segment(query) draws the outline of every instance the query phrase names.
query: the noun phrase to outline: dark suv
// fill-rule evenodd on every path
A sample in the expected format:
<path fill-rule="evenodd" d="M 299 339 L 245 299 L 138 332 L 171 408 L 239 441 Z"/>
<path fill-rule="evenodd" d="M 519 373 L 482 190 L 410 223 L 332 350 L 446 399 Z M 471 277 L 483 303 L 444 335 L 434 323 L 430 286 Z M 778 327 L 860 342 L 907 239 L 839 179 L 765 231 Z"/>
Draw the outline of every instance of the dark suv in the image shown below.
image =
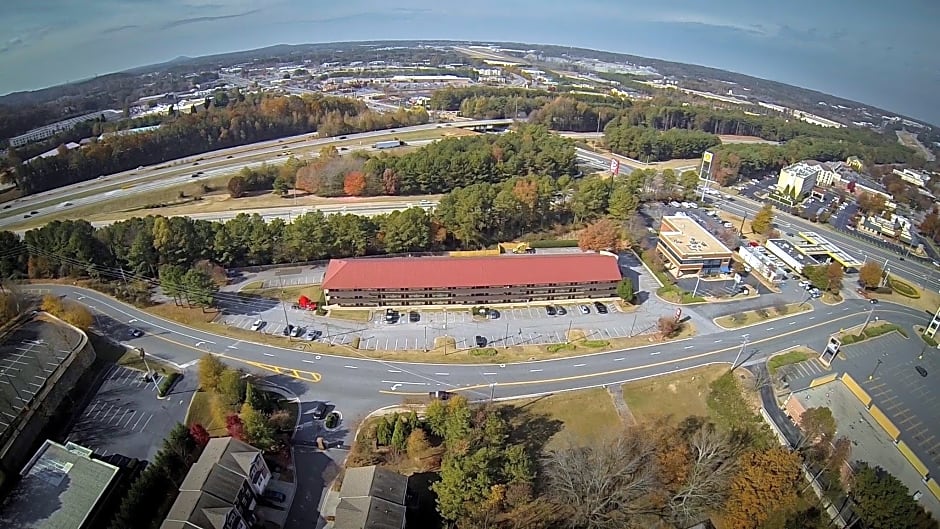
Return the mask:
<path fill-rule="evenodd" d="M 549 316 L 553 316 L 557 315 L 557 311 L 555 307 L 551 305 L 549 305 L 545 307 L 546 314 Z"/>
<path fill-rule="evenodd" d="M 609 311 L 606 305 L 600 302 L 594 302 L 594 306 L 596 310 L 599 314 L 607 314 Z"/>
<path fill-rule="evenodd" d="M 481 348 L 486 346 L 488 342 L 487 338 L 483 336 L 477 335 L 475 338 L 475 343 L 477 347 L 481 347 Z"/>

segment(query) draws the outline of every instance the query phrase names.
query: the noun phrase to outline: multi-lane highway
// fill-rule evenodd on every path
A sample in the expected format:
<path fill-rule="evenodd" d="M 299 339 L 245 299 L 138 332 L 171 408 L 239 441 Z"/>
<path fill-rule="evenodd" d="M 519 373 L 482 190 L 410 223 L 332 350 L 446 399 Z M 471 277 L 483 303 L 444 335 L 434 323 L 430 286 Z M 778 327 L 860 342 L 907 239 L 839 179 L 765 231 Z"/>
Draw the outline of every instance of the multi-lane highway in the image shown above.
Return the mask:
<path fill-rule="evenodd" d="M 445 127 L 466 128 L 492 126 L 510 124 L 510 119 L 464 121 L 451 124 L 428 124 L 402 128 L 381 130 L 328 138 L 319 138 L 314 134 L 306 134 L 205 153 L 165 162 L 154 166 L 103 176 L 97 179 L 70 185 L 21 198 L 8 203 L 9 209 L 0 210 L 0 229 L 27 221 L 34 223 L 44 217 L 77 208 L 128 195 L 150 192 L 203 178 L 234 173 L 246 166 L 255 166 L 264 163 L 276 163 L 289 157 L 277 155 L 297 149 L 308 150 L 339 143 L 354 144 L 360 142 L 363 148 L 369 148 L 368 141 L 376 137 L 432 130 Z M 198 172 L 203 172 L 196 179 L 192 176 Z"/>

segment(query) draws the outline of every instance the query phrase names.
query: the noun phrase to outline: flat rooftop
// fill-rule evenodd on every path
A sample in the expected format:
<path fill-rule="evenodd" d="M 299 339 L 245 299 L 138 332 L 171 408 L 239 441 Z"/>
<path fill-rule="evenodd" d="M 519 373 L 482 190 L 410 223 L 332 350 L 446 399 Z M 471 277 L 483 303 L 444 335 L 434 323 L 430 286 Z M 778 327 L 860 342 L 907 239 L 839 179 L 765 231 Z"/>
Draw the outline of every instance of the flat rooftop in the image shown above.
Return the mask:
<path fill-rule="evenodd" d="M 863 266 L 864 262 L 857 259 L 849 254 L 827 239 L 815 232 L 799 232 L 798 235 L 804 239 L 810 245 L 817 247 L 818 251 L 826 254 L 847 268 L 857 268 Z M 816 251 L 809 246 L 801 245 L 801 251 L 808 253 Z"/>
<path fill-rule="evenodd" d="M 802 253 L 791 243 L 785 239 L 769 239 L 766 244 L 770 245 L 771 244 L 784 253 L 795 260 L 807 266 L 812 266 L 820 264 L 817 260 L 810 255 Z"/>
<path fill-rule="evenodd" d="M 47 380 L 67 357 L 80 340 L 80 336 L 70 328 L 57 322 L 38 316 L 22 324 L 6 335 L 0 343 L 0 443 L 5 442 L 7 436 L 13 433 L 22 413 L 40 391 Z"/>
<path fill-rule="evenodd" d="M 660 230 L 660 238 L 665 239 L 672 247 L 677 248 L 687 256 L 699 254 L 732 253 L 727 247 L 695 220 L 687 216 L 676 215 L 662 217 L 663 224 Z"/>
<path fill-rule="evenodd" d="M 807 178 L 819 172 L 821 168 L 816 164 L 811 164 L 804 162 L 798 162 L 784 168 L 784 170 L 796 177 L 803 178 Z"/>
<path fill-rule="evenodd" d="M 47 440 L 22 471 L 22 478 L 0 509 L 0 526 L 21 529 L 79 529 L 118 473 L 118 467 L 91 458 L 91 450 L 71 443 L 64 446 Z"/>

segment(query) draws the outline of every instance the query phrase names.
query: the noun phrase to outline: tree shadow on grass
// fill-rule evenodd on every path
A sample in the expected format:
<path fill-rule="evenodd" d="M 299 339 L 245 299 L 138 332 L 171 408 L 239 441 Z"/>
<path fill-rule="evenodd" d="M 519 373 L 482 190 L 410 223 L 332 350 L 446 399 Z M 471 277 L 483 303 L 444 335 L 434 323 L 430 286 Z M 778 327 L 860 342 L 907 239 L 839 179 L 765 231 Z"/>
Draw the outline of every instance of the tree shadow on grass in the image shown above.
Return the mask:
<path fill-rule="evenodd" d="M 523 444 L 530 454 L 540 454 L 551 438 L 562 430 L 564 425 L 562 421 L 530 411 L 527 407 L 545 397 L 541 397 L 521 406 L 503 406 L 501 412 L 503 416 L 512 427 L 509 436 L 509 442 L 513 444 Z"/>

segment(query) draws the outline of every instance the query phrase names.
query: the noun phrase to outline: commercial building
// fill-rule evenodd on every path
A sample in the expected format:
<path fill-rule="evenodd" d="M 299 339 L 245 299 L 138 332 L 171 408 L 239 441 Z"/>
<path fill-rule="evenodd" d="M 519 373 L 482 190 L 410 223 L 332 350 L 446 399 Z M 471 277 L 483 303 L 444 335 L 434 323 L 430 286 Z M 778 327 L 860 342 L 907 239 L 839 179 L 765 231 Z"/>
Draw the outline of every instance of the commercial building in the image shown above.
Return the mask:
<path fill-rule="evenodd" d="M 813 232 L 799 232 L 799 235 L 803 240 L 795 244 L 783 239 L 771 239 L 767 241 L 766 248 L 788 266 L 798 273 L 802 273 L 805 266 L 812 266 L 834 261 L 841 265 L 847 270 L 859 269 L 864 263 L 853 257 L 840 248 L 817 233 Z"/>
<path fill-rule="evenodd" d="M 328 304 L 349 307 L 514 303 L 616 297 L 616 288 L 621 278 L 616 256 L 586 253 L 581 254 L 531 255 L 509 255 L 486 257 L 453 258 L 449 257 L 337 259 L 330 261 L 324 276 L 323 289 Z"/>
<path fill-rule="evenodd" d="M 51 137 L 60 132 L 70 129 L 83 122 L 99 119 L 103 121 L 111 121 L 120 118 L 124 113 L 114 110 L 105 110 L 71 118 L 33 129 L 23 134 L 10 138 L 8 143 L 12 147 L 19 147 L 35 141 L 40 141 Z"/>
<path fill-rule="evenodd" d="M 91 450 L 72 443 L 64 445 L 46 440 L 21 472 L 22 479 L 12 491 L 0 509 L 0 526 L 21 529 L 87 529 L 104 526 L 107 509 L 100 508 L 114 491 L 119 468 L 115 466 L 93 458 Z"/>
<path fill-rule="evenodd" d="M 820 171 L 819 166 L 806 163 L 807 162 L 798 162 L 780 170 L 777 186 L 777 189 L 780 193 L 797 199 L 809 195 L 817 182 L 817 177 Z"/>
<path fill-rule="evenodd" d="M 663 216 L 658 240 L 657 249 L 669 271 L 678 277 L 690 275 L 711 275 L 730 272 L 730 266 L 732 251 L 693 219 L 686 216 Z"/>
<path fill-rule="evenodd" d="M 271 477 L 271 472 L 264 461 L 261 451 L 245 443 L 229 437 L 211 439 L 196 462 L 189 471 L 180 487 L 180 491 L 160 529 L 246 529 L 254 525 L 257 499 L 264 491 Z"/>
<path fill-rule="evenodd" d="M 919 187 L 925 187 L 930 180 L 930 176 L 920 171 L 913 170 L 908 168 L 903 169 L 894 169 L 892 172 L 904 181 L 911 183 Z"/>
<path fill-rule="evenodd" d="M 333 525 L 333 529 L 401 529 L 405 527 L 406 517 L 407 477 L 373 465 L 368 467 L 347 468 L 339 494 L 339 501 L 336 505 Z"/>
<path fill-rule="evenodd" d="M 859 220 L 856 226 L 858 231 L 864 233 L 875 236 L 884 236 L 897 239 L 908 244 L 912 244 L 911 221 L 904 217 L 891 213 L 889 218 L 885 218 L 881 216 L 873 216 L 863 215 Z"/>
<path fill-rule="evenodd" d="M 940 307 L 937 311 L 926 328 L 924 332 L 925 335 L 935 339 L 937 332 L 940 327 Z"/>
<path fill-rule="evenodd" d="M 749 266 L 753 272 L 762 276 L 774 283 L 780 283 L 787 279 L 787 275 L 785 265 L 782 261 L 772 254 L 765 247 L 754 247 L 745 245 L 740 247 L 738 252 L 745 264 Z"/>
<path fill-rule="evenodd" d="M 769 239 L 765 246 L 770 253 L 779 259 L 790 268 L 797 273 L 802 273 L 805 266 L 814 266 L 820 264 L 816 259 L 798 250 L 798 248 L 785 239 Z"/>

